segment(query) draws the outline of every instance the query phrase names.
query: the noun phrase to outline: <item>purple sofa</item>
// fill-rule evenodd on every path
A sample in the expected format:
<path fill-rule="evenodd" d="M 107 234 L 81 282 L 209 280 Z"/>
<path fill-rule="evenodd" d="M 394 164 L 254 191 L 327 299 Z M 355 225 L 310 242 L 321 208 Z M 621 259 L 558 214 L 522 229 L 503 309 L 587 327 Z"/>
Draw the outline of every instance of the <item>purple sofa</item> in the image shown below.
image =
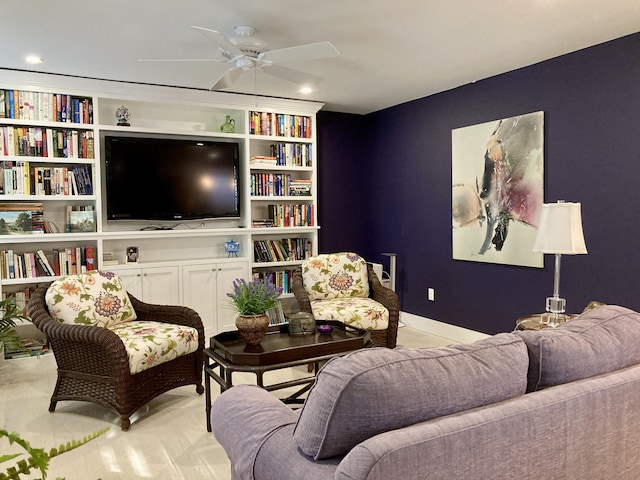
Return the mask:
<path fill-rule="evenodd" d="M 622 307 L 602 305 L 555 329 L 504 333 L 470 344 L 428 349 L 366 349 L 329 361 L 321 370 L 302 410 L 294 411 L 262 389 L 247 385 L 235 386 L 217 398 L 210 413 L 214 435 L 230 457 L 233 480 L 392 479 L 566 479 L 640 479 L 640 314 Z"/>

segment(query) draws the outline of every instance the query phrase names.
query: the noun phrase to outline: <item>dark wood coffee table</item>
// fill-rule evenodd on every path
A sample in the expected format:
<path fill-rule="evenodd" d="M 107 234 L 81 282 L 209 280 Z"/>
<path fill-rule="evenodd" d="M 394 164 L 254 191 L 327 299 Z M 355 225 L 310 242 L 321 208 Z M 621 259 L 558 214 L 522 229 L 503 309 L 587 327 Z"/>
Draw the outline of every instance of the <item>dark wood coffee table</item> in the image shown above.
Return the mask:
<path fill-rule="evenodd" d="M 237 331 L 225 332 L 210 338 L 210 347 L 204 350 L 205 358 L 205 367 L 206 417 L 207 431 L 211 431 L 210 415 L 211 409 L 211 378 L 219 384 L 221 393 L 233 386 L 233 372 L 248 372 L 256 375 L 256 384 L 268 391 L 273 391 L 300 385 L 304 385 L 301 389 L 283 399 L 285 403 L 302 403 L 301 395 L 310 389 L 322 362 L 334 357 L 344 355 L 353 351 L 373 345 L 368 331 L 344 325 L 340 322 L 323 321 L 318 323 L 332 324 L 334 328 L 329 336 L 318 333 L 299 336 L 288 335 L 288 325 L 274 326 L 270 327 L 265 337 L 258 346 L 247 345 Z M 306 364 L 313 364 L 313 375 L 302 378 L 264 386 L 264 372 Z"/>

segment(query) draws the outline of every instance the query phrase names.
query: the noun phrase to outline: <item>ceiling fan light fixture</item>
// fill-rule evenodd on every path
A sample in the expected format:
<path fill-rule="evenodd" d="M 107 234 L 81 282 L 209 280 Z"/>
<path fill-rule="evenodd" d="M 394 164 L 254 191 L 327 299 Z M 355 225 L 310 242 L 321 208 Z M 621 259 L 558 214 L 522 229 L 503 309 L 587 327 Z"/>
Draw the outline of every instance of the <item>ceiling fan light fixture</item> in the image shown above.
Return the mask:
<path fill-rule="evenodd" d="M 255 62 L 249 58 L 245 57 L 241 57 L 236 60 L 236 67 L 239 68 L 246 70 L 253 68 L 255 66 Z"/>

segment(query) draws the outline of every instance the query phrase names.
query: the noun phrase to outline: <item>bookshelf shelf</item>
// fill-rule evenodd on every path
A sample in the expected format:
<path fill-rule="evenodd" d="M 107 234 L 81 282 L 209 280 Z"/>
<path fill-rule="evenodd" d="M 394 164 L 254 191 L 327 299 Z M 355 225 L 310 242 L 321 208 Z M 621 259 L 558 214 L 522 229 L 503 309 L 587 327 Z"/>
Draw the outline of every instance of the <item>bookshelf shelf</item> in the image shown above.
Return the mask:
<path fill-rule="evenodd" d="M 251 196 L 251 200 L 259 202 L 262 201 L 272 202 L 276 202 L 283 203 L 281 202 L 297 203 L 301 203 L 314 202 L 316 197 L 310 196 L 297 196 L 275 195 L 262 195 L 260 196 Z"/>

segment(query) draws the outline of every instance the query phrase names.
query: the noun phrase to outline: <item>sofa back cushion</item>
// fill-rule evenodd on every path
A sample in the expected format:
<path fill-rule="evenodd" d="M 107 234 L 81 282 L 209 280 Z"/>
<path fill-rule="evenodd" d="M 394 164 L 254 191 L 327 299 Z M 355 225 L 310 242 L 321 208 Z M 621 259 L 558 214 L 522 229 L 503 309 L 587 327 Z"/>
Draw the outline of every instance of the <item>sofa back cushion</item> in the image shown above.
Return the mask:
<path fill-rule="evenodd" d="M 610 372 L 640 363 L 640 314 L 627 308 L 613 305 L 605 305 L 588 311 L 569 321 L 556 327 L 537 331 L 522 331 L 516 332 L 525 342 L 529 351 L 530 359 L 527 391 L 534 391 L 553 386 Z"/>
<path fill-rule="evenodd" d="M 126 291 L 119 277 L 111 272 L 100 270 L 95 270 L 84 273 L 62 277 L 52 282 L 46 293 L 45 298 L 50 314 L 60 322 L 81 325 L 90 325 L 104 327 L 112 327 L 121 323 L 137 319 L 136 315 Z"/>
<path fill-rule="evenodd" d="M 304 286 L 311 300 L 356 297 L 369 297 L 369 287 L 367 265 L 364 259 L 355 253 L 344 252 L 346 253 L 319 254 L 304 261 L 301 267 Z"/>
<path fill-rule="evenodd" d="M 397 349 L 376 348 L 360 350 L 344 357 L 331 359 L 320 371 L 304 405 L 294 431 L 294 439 L 303 453 L 318 460 L 345 454 L 353 447 L 366 439 L 383 432 L 400 428 L 433 418 L 504 400 L 525 393 L 528 358 L 525 343 L 515 334 L 505 333 L 473 343 L 441 348 Z"/>

